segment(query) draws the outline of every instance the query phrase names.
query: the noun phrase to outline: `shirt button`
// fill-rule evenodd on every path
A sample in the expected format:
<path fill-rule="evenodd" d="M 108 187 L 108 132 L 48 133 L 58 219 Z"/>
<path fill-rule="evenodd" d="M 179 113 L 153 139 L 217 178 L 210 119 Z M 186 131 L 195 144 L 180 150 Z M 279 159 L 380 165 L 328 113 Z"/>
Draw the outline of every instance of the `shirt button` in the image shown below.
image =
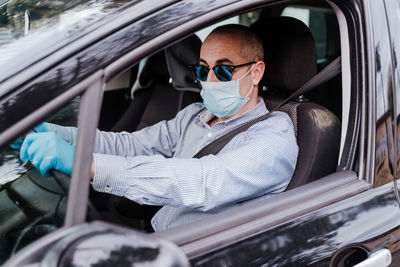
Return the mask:
<path fill-rule="evenodd" d="M 111 190 L 109 185 L 108 185 L 104 188 L 104 192 L 109 193 L 110 191 Z"/>
<path fill-rule="evenodd" d="M 206 135 L 209 137 L 212 137 L 213 134 L 210 132 Z"/>

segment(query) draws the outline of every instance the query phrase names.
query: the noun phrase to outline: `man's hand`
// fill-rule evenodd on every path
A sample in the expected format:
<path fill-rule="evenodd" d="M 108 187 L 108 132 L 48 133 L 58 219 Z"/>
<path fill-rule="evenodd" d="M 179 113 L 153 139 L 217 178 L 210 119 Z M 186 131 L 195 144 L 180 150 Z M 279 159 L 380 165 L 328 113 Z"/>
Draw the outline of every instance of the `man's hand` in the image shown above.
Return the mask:
<path fill-rule="evenodd" d="M 47 123 L 43 122 L 35 126 L 33 130 L 29 131 L 27 135 L 31 133 L 38 132 L 49 132 L 49 127 Z M 23 137 L 19 138 L 12 143 L 10 145 L 11 148 L 16 149 L 20 149 L 22 145 L 25 138 L 26 137 Z"/>
<path fill-rule="evenodd" d="M 55 133 L 51 132 L 44 132 L 40 133 L 31 133 L 26 136 L 21 147 L 20 154 L 20 159 L 24 162 L 28 160 L 45 176 L 49 176 L 49 170 L 55 169 L 65 173 L 71 175 L 75 153 L 75 148 Z"/>

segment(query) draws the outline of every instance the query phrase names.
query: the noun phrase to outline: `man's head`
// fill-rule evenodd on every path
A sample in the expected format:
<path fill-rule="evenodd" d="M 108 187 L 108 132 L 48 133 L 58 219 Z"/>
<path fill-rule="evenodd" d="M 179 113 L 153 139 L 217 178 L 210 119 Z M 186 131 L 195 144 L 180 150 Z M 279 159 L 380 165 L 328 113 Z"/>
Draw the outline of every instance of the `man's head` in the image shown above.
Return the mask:
<path fill-rule="evenodd" d="M 226 36 L 234 39 L 236 43 L 240 46 L 240 54 L 243 59 L 247 61 L 262 61 L 264 56 L 263 45 L 260 39 L 257 34 L 253 32 L 250 28 L 242 25 L 236 24 L 230 24 L 228 25 L 221 26 L 213 30 L 207 38 L 205 42 L 209 39 L 218 36 Z"/>
<path fill-rule="evenodd" d="M 215 29 L 205 40 L 201 48 L 200 57 L 200 65 L 204 66 L 210 69 L 206 78 L 203 79 L 203 89 L 208 85 L 212 86 L 216 85 L 222 87 L 225 85 L 228 87 L 233 83 L 226 83 L 229 81 L 239 80 L 239 93 L 240 97 L 247 97 L 250 99 L 237 111 L 228 117 L 238 116 L 252 108 L 258 103 L 258 85 L 263 75 L 265 67 L 263 60 L 263 45 L 259 38 L 250 28 L 240 25 L 231 24 L 222 26 Z M 222 66 L 234 66 L 243 65 L 243 66 L 231 68 L 219 67 Z M 216 82 L 214 83 L 205 83 L 204 82 Z"/>

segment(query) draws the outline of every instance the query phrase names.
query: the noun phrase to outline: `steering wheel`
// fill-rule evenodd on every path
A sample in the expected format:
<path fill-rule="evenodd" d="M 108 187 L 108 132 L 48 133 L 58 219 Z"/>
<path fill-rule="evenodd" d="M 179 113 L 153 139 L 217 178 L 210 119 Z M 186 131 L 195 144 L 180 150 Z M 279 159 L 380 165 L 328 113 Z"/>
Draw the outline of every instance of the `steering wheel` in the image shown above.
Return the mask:
<path fill-rule="evenodd" d="M 16 194 L 20 198 L 19 202 L 32 202 L 32 198 L 36 200 L 36 203 L 29 203 L 20 206 L 24 213 L 29 214 L 33 214 L 34 218 L 28 225 L 25 224 L 12 248 L 11 256 L 26 245 L 38 239 L 43 236 L 60 228 L 63 224 L 65 218 L 67 203 L 67 199 L 71 176 L 55 170 L 50 171 L 51 177 L 44 177 L 30 164 L 26 173 L 19 178 L 21 186 L 28 184 L 31 187 L 27 195 Z M 88 220 L 95 220 L 100 218 L 100 216 L 89 199 L 88 202 L 87 216 Z M 13 190 L 18 192 L 18 185 L 15 185 Z M 27 191 L 21 188 L 20 192 L 26 193 Z"/>

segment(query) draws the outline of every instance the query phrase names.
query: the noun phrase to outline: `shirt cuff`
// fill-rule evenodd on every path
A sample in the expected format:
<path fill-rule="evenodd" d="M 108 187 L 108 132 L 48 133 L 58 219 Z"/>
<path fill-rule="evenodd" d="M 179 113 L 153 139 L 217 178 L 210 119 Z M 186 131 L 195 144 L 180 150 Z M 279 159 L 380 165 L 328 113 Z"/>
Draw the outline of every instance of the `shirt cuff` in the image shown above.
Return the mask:
<path fill-rule="evenodd" d="M 92 186 L 94 190 L 101 192 L 108 193 L 120 196 L 124 196 L 127 187 L 126 183 L 125 170 L 126 161 L 122 157 L 113 155 L 93 154 L 94 162 L 94 173 L 93 182 Z"/>
<path fill-rule="evenodd" d="M 68 127 L 62 126 L 55 124 L 51 123 L 47 123 L 48 127 L 50 132 L 54 132 L 66 141 L 73 146 L 76 146 L 76 144 L 77 128 L 75 127 Z"/>

